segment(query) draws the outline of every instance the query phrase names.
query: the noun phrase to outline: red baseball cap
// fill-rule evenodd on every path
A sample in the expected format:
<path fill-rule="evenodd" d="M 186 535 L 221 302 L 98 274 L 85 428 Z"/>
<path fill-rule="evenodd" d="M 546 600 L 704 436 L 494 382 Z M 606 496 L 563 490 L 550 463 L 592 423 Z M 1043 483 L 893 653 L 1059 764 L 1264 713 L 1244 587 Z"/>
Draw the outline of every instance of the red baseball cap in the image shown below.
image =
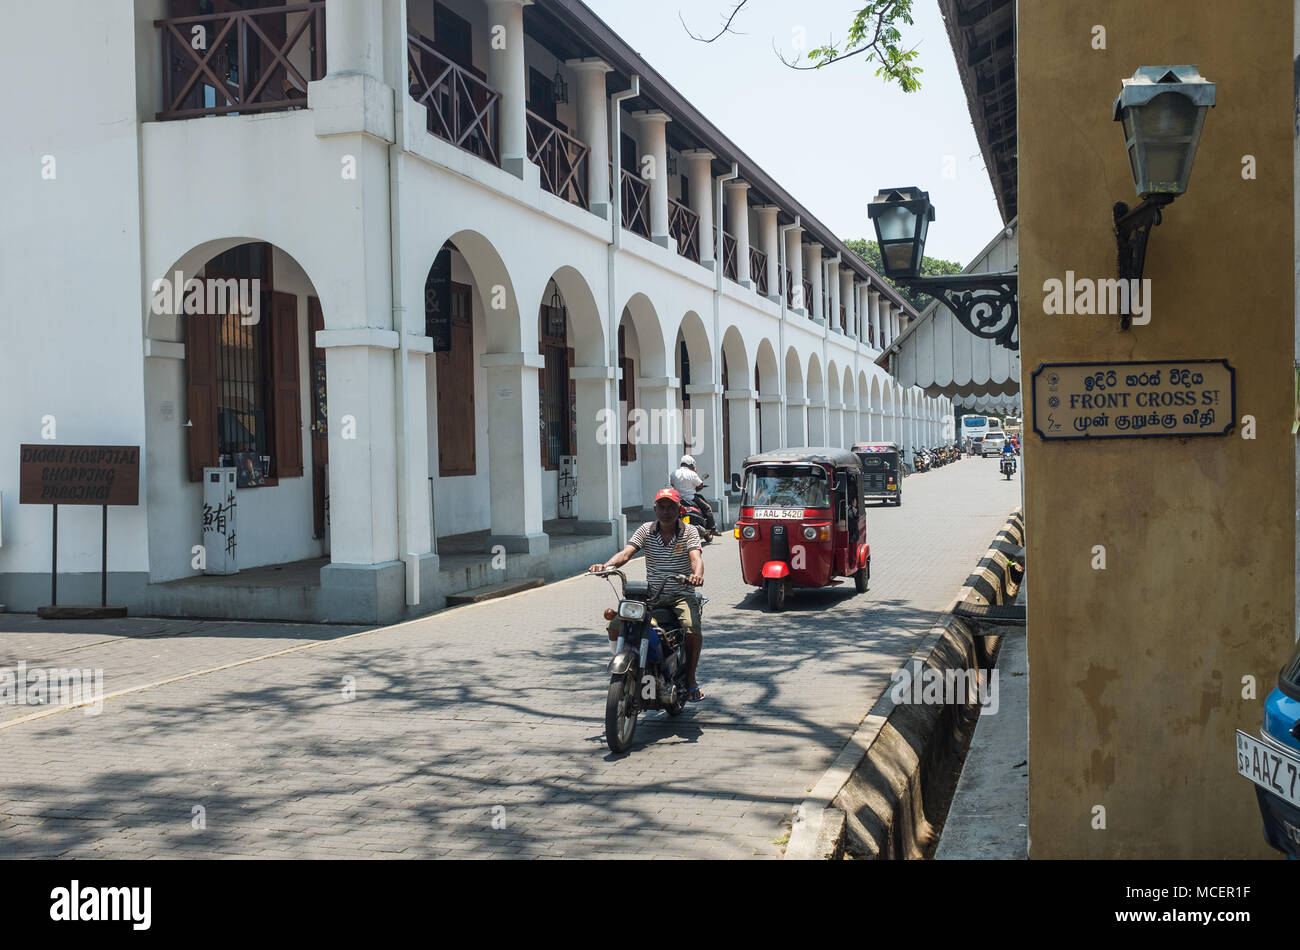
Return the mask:
<path fill-rule="evenodd" d="M 669 499 L 681 507 L 681 500 L 679 492 L 672 488 L 663 488 L 657 492 L 653 500 L 657 502 L 662 499 Z"/>

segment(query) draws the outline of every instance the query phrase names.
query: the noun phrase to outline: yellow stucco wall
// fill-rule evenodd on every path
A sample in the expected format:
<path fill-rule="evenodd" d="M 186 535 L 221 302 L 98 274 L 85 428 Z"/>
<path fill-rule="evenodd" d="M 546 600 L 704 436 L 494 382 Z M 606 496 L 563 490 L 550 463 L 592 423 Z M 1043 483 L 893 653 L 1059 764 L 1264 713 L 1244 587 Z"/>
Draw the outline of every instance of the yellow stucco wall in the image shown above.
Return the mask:
<path fill-rule="evenodd" d="M 1258 730 L 1263 699 L 1293 643 L 1295 503 L 1292 421 L 1293 283 L 1292 168 L 1292 0 L 1018 0 L 1020 281 L 1026 440 L 1030 693 L 1030 857 L 1223 857 L 1278 856 L 1264 845 L 1253 787 L 1234 772 L 1234 729 Z M 1168 208 L 1150 243 L 1145 275 L 1153 281 L 1151 325 L 1120 333 L 1115 317 L 1045 315 L 1042 286 L 1048 278 L 1116 276 L 1111 207 L 1118 200 L 1137 205 L 1120 129 L 1110 111 L 1121 81 L 1141 65 L 1195 64 L 1217 87 L 1217 107 L 1209 112 L 1188 192 Z M 1047 443 L 1030 431 L 1029 376 L 1041 362 L 1222 358 L 1236 368 L 1237 429 L 1227 437 Z M 1257 420 L 1257 439 L 1242 440 L 1240 419 L 1248 413 Z M 1242 180 L 1242 158 L 1255 155 L 1258 180 Z M 1106 546 L 1106 570 L 1092 569 L 1094 544 Z M 1257 698 L 1242 699 L 1242 677 L 1258 681 Z M 1106 50 L 1091 46 L 1097 24 L 1106 28 Z M 1105 807 L 1105 830 L 1093 829 L 1095 805 Z"/>

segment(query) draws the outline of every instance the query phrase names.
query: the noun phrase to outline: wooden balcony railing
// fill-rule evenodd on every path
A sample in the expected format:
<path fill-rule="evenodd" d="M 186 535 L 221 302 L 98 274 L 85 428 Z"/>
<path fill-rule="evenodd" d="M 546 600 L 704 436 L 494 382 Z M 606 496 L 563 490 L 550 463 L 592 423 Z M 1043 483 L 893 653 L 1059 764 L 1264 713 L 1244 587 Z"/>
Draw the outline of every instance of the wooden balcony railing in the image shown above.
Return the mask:
<path fill-rule="evenodd" d="M 408 67 L 409 91 L 416 104 L 426 106 L 428 115 L 427 128 L 429 132 L 496 165 L 500 165 L 499 138 L 499 108 L 500 94 L 468 70 L 449 60 L 418 36 L 411 33 L 408 37 Z"/>
<path fill-rule="evenodd" d="M 876 340 L 876 335 L 874 326 L 868 325 L 868 336 L 870 344 L 874 347 Z"/>
<path fill-rule="evenodd" d="M 723 230 L 721 248 L 722 246 L 723 276 L 733 281 L 738 281 L 737 243 L 734 237 Z"/>
<path fill-rule="evenodd" d="M 696 262 L 700 262 L 700 251 L 699 216 L 687 206 L 670 198 L 669 203 L 669 231 L 677 244 L 678 254 Z"/>
<path fill-rule="evenodd" d="M 811 317 L 815 316 L 813 306 L 812 283 L 807 279 L 802 280 L 803 300 L 803 307 L 808 315 Z"/>
<path fill-rule="evenodd" d="M 792 282 L 792 274 L 790 268 L 784 268 L 784 284 L 787 307 L 794 307 L 794 296 Z"/>
<path fill-rule="evenodd" d="M 845 305 L 839 305 L 839 326 L 842 332 L 847 333 L 847 311 Z"/>
<path fill-rule="evenodd" d="M 768 294 L 768 258 L 766 253 L 756 248 L 751 247 L 749 254 L 750 277 L 758 293 L 765 296 Z"/>
<path fill-rule="evenodd" d="M 529 109 L 527 116 L 528 158 L 541 169 L 541 184 L 548 191 L 584 209 L 589 207 L 587 195 L 587 161 L 590 148 Z"/>
<path fill-rule="evenodd" d="M 311 0 L 282 6 L 154 20 L 154 26 L 160 31 L 163 69 L 163 108 L 156 115 L 160 120 L 210 115 L 240 114 L 306 107 L 308 83 L 325 76 L 325 0 Z M 195 44 L 200 36 L 203 41 L 199 49 Z"/>
<path fill-rule="evenodd" d="M 650 235 L 649 214 L 649 194 L 650 190 L 648 182 L 626 170 L 621 170 L 621 188 L 622 227 L 648 239 Z"/>

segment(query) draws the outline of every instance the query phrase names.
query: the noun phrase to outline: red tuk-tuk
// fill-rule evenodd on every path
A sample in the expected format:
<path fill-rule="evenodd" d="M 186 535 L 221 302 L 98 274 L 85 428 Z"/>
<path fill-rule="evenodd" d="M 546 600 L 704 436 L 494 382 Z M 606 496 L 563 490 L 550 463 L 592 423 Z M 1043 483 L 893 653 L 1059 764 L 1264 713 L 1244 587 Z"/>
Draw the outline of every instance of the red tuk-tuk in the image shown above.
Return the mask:
<path fill-rule="evenodd" d="M 782 610 L 787 593 L 794 587 L 825 587 L 843 583 L 835 578 L 853 576 L 857 592 L 867 591 L 870 572 L 870 548 L 866 541 L 862 465 L 856 454 L 839 448 L 792 448 L 751 456 L 744 461 L 743 485 L 732 487 L 741 490 L 740 515 L 733 533 L 738 540 L 743 582 L 765 589 L 769 610 Z"/>

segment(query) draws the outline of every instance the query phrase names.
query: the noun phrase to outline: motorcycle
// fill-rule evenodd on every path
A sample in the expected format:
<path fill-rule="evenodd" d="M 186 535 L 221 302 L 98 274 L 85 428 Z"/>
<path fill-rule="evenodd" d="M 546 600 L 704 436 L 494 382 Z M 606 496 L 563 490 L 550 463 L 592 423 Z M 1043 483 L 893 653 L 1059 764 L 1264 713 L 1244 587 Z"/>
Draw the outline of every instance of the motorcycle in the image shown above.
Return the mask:
<path fill-rule="evenodd" d="M 913 448 L 914 466 L 916 472 L 924 472 L 929 470 L 930 464 L 929 456 L 924 447 L 922 447 L 918 450 Z"/>
<path fill-rule="evenodd" d="M 689 695 L 686 632 L 680 627 L 676 612 L 671 607 L 655 606 L 669 579 L 684 583 L 689 580 L 685 574 L 666 576 L 652 595 L 649 582 L 628 581 L 623 571 L 612 569 L 593 573 L 597 577 L 618 576 L 622 584 L 618 607 L 605 609 L 605 620 L 620 623 L 618 638 L 607 669 L 610 674 L 605 717 L 605 734 L 608 747 L 616 754 L 624 754 L 631 746 L 639 713 L 661 708 L 674 718 L 683 711 Z M 708 599 L 692 591 L 698 602 L 697 620 L 701 620 L 703 607 Z"/>
<path fill-rule="evenodd" d="M 1016 462 L 1014 456 L 1003 455 L 1001 459 L 1000 466 L 1001 473 L 1005 475 L 1006 480 L 1010 480 L 1016 469 Z"/>

